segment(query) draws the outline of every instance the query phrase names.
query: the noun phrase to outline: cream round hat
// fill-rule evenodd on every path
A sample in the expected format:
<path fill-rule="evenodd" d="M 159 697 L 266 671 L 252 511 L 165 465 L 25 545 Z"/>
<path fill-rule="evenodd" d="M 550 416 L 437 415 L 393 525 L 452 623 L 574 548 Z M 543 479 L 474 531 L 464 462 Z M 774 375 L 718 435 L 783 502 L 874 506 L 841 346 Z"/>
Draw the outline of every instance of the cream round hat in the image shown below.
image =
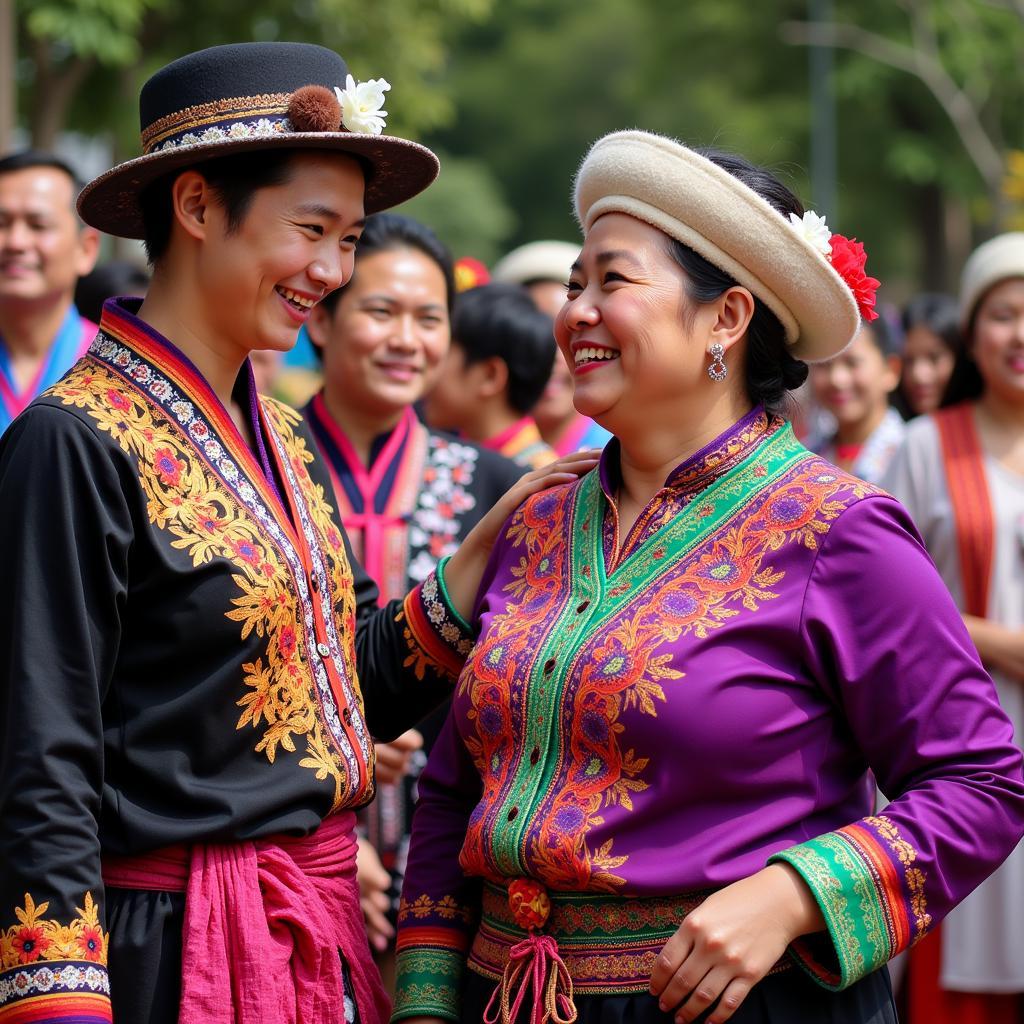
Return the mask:
<path fill-rule="evenodd" d="M 961 275 L 959 306 L 959 315 L 961 330 L 966 331 L 979 301 L 990 288 L 1004 280 L 1016 277 L 1024 277 L 1024 232 L 1010 232 L 995 237 L 979 246 L 967 260 Z"/>
<path fill-rule="evenodd" d="M 744 286 L 779 318 L 794 357 L 811 362 L 829 359 L 848 345 L 860 328 L 861 318 L 856 296 L 821 247 L 814 244 L 800 227 L 790 222 L 757 193 L 715 163 L 675 140 L 639 129 L 612 133 L 595 142 L 578 170 L 574 190 L 575 213 L 585 233 L 603 213 L 624 213 L 650 224 L 688 246 Z"/>
<path fill-rule="evenodd" d="M 493 268 L 492 277 L 495 281 L 516 284 L 527 284 L 536 281 L 553 281 L 565 284 L 572 266 L 579 254 L 580 244 L 551 240 L 545 240 L 524 244 L 505 255 Z"/>

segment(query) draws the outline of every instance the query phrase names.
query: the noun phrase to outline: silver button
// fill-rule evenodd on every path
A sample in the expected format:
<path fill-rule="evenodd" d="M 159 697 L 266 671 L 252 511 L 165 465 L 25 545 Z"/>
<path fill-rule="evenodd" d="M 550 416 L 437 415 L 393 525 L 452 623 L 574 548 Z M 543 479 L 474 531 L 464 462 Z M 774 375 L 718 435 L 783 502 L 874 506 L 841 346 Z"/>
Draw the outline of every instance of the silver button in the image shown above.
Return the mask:
<path fill-rule="evenodd" d="M 325 643 L 322 642 L 317 644 L 317 651 L 319 655 L 323 658 L 328 658 L 331 652 L 329 646 Z"/>

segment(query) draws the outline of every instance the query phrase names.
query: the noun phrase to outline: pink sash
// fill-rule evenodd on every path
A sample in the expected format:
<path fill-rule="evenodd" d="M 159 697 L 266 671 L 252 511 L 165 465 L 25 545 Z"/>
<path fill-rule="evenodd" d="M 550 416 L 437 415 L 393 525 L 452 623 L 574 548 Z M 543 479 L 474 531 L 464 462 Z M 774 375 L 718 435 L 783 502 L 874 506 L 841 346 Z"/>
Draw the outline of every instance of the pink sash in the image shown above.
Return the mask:
<path fill-rule="evenodd" d="M 354 814 L 346 812 L 326 818 L 319 829 L 309 837 L 278 836 L 253 841 L 168 848 L 137 858 L 104 860 L 104 882 L 116 887 L 186 892 L 180 1024 L 336 1024 L 343 1021 L 342 955 L 348 968 L 362 1024 L 386 1024 L 391 1007 L 368 949 L 355 873 Z"/>

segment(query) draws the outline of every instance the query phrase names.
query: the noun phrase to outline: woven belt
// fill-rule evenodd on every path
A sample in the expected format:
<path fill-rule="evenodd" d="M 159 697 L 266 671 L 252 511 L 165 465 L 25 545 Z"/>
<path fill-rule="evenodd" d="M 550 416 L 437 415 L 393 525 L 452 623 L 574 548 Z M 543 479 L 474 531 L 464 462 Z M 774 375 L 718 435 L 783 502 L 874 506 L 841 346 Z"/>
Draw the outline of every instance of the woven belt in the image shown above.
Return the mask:
<path fill-rule="evenodd" d="M 554 938 L 576 994 L 612 994 L 648 991 L 655 958 L 683 920 L 710 895 L 711 890 L 670 897 L 633 898 L 602 894 L 546 893 L 551 905 L 542 932 Z M 481 922 L 468 958 L 468 966 L 477 973 L 493 980 L 502 979 L 512 948 L 527 936 L 509 903 L 509 891 L 487 881 L 483 889 Z M 774 974 L 789 969 L 793 962 L 784 956 L 769 973 Z"/>

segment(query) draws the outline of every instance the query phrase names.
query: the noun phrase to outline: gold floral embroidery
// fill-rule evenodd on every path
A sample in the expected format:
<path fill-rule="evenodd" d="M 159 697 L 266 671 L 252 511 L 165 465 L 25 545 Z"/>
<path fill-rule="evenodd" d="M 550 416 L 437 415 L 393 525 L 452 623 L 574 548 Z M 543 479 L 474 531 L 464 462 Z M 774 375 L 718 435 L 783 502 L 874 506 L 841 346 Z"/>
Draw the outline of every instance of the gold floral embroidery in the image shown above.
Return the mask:
<path fill-rule="evenodd" d="M 909 901 L 915 920 L 915 931 L 914 944 L 925 936 L 932 923 L 932 917 L 927 911 L 927 899 L 925 893 L 926 874 L 919 868 L 910 866 L 917 860 L 917 852 L 911 844 L 902 838 L 898 828 L 890 818 L 884 815 L 866 817 L 865 822 L 873 827 L 887 843 L 905 869 L 904 876 L 909 895 Z"/>
<path fill-rule="evenodd" d="M 83 908 L 76 908 L 78 916 L 66 925 L 55 919 L 45 920 L 43 916 L 49 908 L 49 902 L 36 903 L 30 893 L 25 893 L 25 905 L 14 910 L 18 923 L 0 933 L 0 961 L 5 969 L 42 961 L 86 960 L 102 965 L 107 963 L 109 934 L 102 931 L 98 917 L 98 908 L 90 892 L 85 892 Z"/>
<path fill-rule="evenodd" d="M 237 703 L 242 709 L 236 728 L 264 728 L 256 748 L 273 764 L 280 748 L 294 753 L 298 737 L 307 743 L 301 766 L 313 769 L 320 780 L 333 780 L 335 809 L 349 796 L 345 763 L 329 743 L 317 711 L 318 704 L 303 635 L 296 589 L 282 554 L 267 539 L 266 531 L 193 452 L 199 445 L 213 461 L 225 455 L 217 438 L 198 420 L 193 421 L 189 439 L 178 425 L 154 412 L 154 408 L 100 363 L 84 362 L 54 388 L 52 393 L 67 405 L 86 410 L 100 430 L 111 435 L 125 452 L 135 457 L 151 523 L 173 536 L 172 547 L 187 552 L 196 568 L 219 556 L 228 560 L 239 570 L 231 576 L 240 593 L 225 616 L 241 625 L 241 637 L 266 638 L 265 657 L 242 665 L 247 692 Z M 291 455 L 298 479 L 306 485 L 311 511 L 332 550 L 330 562 L 335 595 L 340 595 L 340 619 L 354 627 L 354 598 L 347 558 L 320 488 L 315 488 L 303 467 L 313 458 L 279 406 L 274 405 L 271 417 Z M 350 680 L 355 678 L 355 668 L 346 649 Z"/>

